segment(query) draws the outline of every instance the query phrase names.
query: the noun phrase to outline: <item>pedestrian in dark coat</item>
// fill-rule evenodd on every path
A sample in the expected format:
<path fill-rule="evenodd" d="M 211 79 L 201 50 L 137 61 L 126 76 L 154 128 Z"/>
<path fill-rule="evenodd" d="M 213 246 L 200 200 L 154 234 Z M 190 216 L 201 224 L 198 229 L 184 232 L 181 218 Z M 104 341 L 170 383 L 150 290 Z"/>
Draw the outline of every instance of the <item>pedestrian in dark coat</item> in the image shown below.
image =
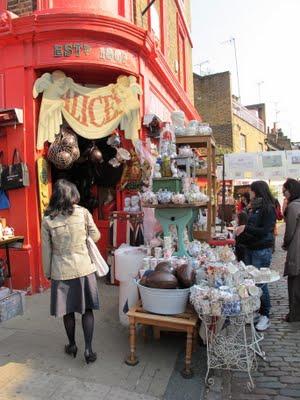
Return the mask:
<path fill-rule="evenodd" d="M 276 221 L 275 206 L 275 201 L 266 182 L 262 181 L 256 181 L 251 184 L 250 190 L 251 204 L 251 211 L 247 223 L 236 228 L 236 235 L 239 236 L 245 233 L 248 237 L 246 243 L 247 250 L 245 256 L 245 265 L 254 265 L 257 269 L 270 267 L 272 256 L 272 248 L 274 244 L 274 229 Z M 263 331 L 268 328 L 270 324 L 269 315 L 271 307 L 268 285 L 266 284 L 261 286 L 263 294 L 261 298 L 261 316 L 256 326 L 256 330 Z"/>
<path fill-rule="evenodd" d="M 288 277 L 289 310 L 288 314 L 285 318 L 286 322 L 300 321 L 300 183 L 293 179 L 288 179 L 283 186 L 283 193 L 287 201 L 287 206 L 285 213 L 286 228 L 284 238 L 283 247 L 287 252 L 286 260 L 285 264 L 284 275 Z"/>

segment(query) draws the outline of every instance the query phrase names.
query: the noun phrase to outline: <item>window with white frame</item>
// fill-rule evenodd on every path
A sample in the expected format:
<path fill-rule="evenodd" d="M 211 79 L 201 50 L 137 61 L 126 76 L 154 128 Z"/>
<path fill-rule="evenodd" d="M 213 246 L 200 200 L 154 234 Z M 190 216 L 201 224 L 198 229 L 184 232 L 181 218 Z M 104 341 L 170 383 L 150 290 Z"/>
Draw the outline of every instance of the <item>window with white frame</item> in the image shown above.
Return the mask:
<path fill-rule="evenodd" d="M 242 134 L 240 134 L 240 148 L 241 152 L 246 152 L 247 150 L 247 146 L 246 135 Z"/>

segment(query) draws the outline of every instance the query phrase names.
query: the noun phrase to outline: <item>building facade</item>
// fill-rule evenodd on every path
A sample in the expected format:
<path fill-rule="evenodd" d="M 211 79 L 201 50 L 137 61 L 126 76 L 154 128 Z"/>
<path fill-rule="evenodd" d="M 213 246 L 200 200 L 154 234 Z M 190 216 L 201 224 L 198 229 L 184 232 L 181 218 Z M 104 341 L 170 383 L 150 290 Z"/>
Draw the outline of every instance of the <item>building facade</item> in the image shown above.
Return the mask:
<path fill-rule="evenodd" d="M 244 107 L 232 93 L 230 72 L 226 72 L 204 76 L 200 76 L 194 73 L 194 91 L 195 105 L 204 122 L 208 122 L 212 128 L 214 136 L 218 145 L 234 152 L 256 152 L 266 150 L 265 115 L 265 106 L 262 104 L 248 106 Z"/>
<path fill-rule="evenodd" d="M 283 132 L 280 127 L 278 128 L 276 123 L 274 123 L 272 128 L 268 127 L 267 130 L 267 145 L 268 151 L 285 150 L 290 150 L 294 149 L 293 143 L 291 141 Z"/>
<path fill-rule="evenodd" d="M 34 82 L 45 73 L 60 70 L 77 83 L 92 86 L 106 86 L 117 81 L 119 75 L 133 75 L 141 87 L 143 93 L 139 96 L 141 120 L 145 114 L 155 114 L 163 121 L 168 121 L 171 112 L 179 108 L 185 112 L 187 119 L 199 119 L 199 115 L 193 105 L 193 79 L 191 69 L 191 47 L 189 2 L 180 0 L 172 1 L 157 0 L 143 16 L 142 12 L 149 2 L 142 0 L 7 0 L 0 0 L 1 23 L 0 28 L 0 104 L 1 110 L 20 109 L 23 113 L 23 124 L 2 127 L 0 123 L 0 148 L 4 153 L 4 163 L 10 163 L 14 149 L 18 149 L 24 162 L 28 164 L 30 179 L 29 187 L 9 191 L 10 209 L 1 211 L 1 215 L 7 219 L 8 224 L 14 227 L 16 234 L 24 236 L 25 240 L 22 250 L 11 250 L 13 285 L 30 293 L 37 292 L 48 286 L 42 271 L 40 247 L 40 224 L 41 220 L 37 166 L 38 159 L 45 156 L 45 150 L 37 151 L 37 135 L 39 110 L 41 105 L 41 98 L 33 99 L 33 90 Z M 95 222 L 103 233 L 100 245 L 103 249 L 107 244 L 107 222 L 101 220 L 95 211 Z M 140 137 L 144 137 L 146 133 L 141 130 Z"/>

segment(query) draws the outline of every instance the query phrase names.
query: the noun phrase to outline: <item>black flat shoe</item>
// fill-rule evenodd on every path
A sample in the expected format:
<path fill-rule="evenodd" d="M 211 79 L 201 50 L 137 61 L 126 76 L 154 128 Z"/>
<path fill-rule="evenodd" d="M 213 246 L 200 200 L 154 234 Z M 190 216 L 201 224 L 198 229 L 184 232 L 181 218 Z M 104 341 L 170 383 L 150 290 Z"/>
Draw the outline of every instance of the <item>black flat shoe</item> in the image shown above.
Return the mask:
<path fill-rule="evenodd" d="M 85 351 L 84 353 L 84 357 L 87 364 L 95 362 L 97 359 L 97 353 Z"/>
<path fill-rule="evenodd" d="M 282 318 L 283 320 L 283 321 L 287 322 L 291 322 L 290 319 L 290 315 L 288 314 Z"/>
<path fill-rule="evenodd" d="M 77 348 L 76 344 L 71 345 L 69 344 L 67 345 L 65 345 L 65 353 L 69 355 L 73 355 L 74 358 L 76 358 L 78 348 L 77 350 Z"/>

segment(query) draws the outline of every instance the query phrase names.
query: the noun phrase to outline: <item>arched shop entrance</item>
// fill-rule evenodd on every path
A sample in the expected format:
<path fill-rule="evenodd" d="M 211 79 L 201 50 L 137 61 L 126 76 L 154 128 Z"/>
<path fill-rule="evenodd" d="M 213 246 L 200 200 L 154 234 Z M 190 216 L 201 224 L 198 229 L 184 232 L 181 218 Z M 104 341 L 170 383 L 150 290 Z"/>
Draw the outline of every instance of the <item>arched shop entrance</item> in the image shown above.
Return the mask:
<path fill-rule="evenodd" d="M 30 180 L 29 187 L 9 191 L 10 209 L 0 213 L 15 229 L 15 233 L 25 237 L 23 250 L 11 251 L 11 261 L 14 287 L 27 290 L 30 294 L 40 291 L 49 286 L 44 277 L 41 264 L 40 241 L 41 204 L 40 197 L 41 189 L 47 197 L 53 181 L 62 175 L 76 182 L 81 190 L 83 201 L 90 207 L 99 203 L 93 210 L 94 218 L 102 233 L 101 250 L 105 251 L 108 238 L 108 222 L 103 219 L 101 203 L 107 196 L 110 187 L 113 195 L 122 174 L 122 166 L 115 168 L 108 163 L 115 155 L 116 149 L 107 143 L 107 137 L 122 125 L 120 120 L 105 137 L 94 138 L 95 144 L 103 154 L 104 161 L 98 174 L 93 171 L 94 167 L 90 161 L 86 160 L 81 163 L 75 163 L 69 170 L 61 171 L 50 165 L 50 174 L 38 161 L 47 154 L 49 143 L 42 149 L 37 143 L 39 123 L 39 116 L 43 91 L 34 99 L 33 94 L 34 83 L 47 72 L 50 76 L 55 70 L 60 70 L 75 83 L 90 89 L 115 85 L 120 75 L 136 77 L 136 81 L 140 86 L 143 93 L 138 95 L 139 107 L 139 115 L 142 122 L 145 114 L 160 114 L 162 120 L 167 121 L 170 113 L 177 108 L 184 110 L 187 120 L 200 118 L 187 96 L 174 76 L 161 54 L 157 52 L 155 41 L 150 32 L 140 28 L 125 20 L 106 15 L 90 14 L 86 12 L 64 12 L 53 9 L 50 13 L 41 11 L 26 17 L 11 19 L 1 26 L 0 37 L 0 60 L 6 60 L 0 63 L 0 102 L 2 108 L 18 108 L 23 110 L 23 124 L 1 128 L 0 147 L 4 152 L 4 163 L 10 163 L 15 147 L 19 150 L 23 161 L 28 165 Z M 91 143 L 91 139 L 82 137 L 76 132 L 80 154 L 83 155 Z M 128 149 L 132 146 L 131 140 L 125 138 L 125 133 L 120 129 L 121 147 Z M 61 126 L 66 127 L 70 124 L 64 114 Z M 143 139 L 146 133 L 141 127 L 138 132 L 139 137 Z"/>

